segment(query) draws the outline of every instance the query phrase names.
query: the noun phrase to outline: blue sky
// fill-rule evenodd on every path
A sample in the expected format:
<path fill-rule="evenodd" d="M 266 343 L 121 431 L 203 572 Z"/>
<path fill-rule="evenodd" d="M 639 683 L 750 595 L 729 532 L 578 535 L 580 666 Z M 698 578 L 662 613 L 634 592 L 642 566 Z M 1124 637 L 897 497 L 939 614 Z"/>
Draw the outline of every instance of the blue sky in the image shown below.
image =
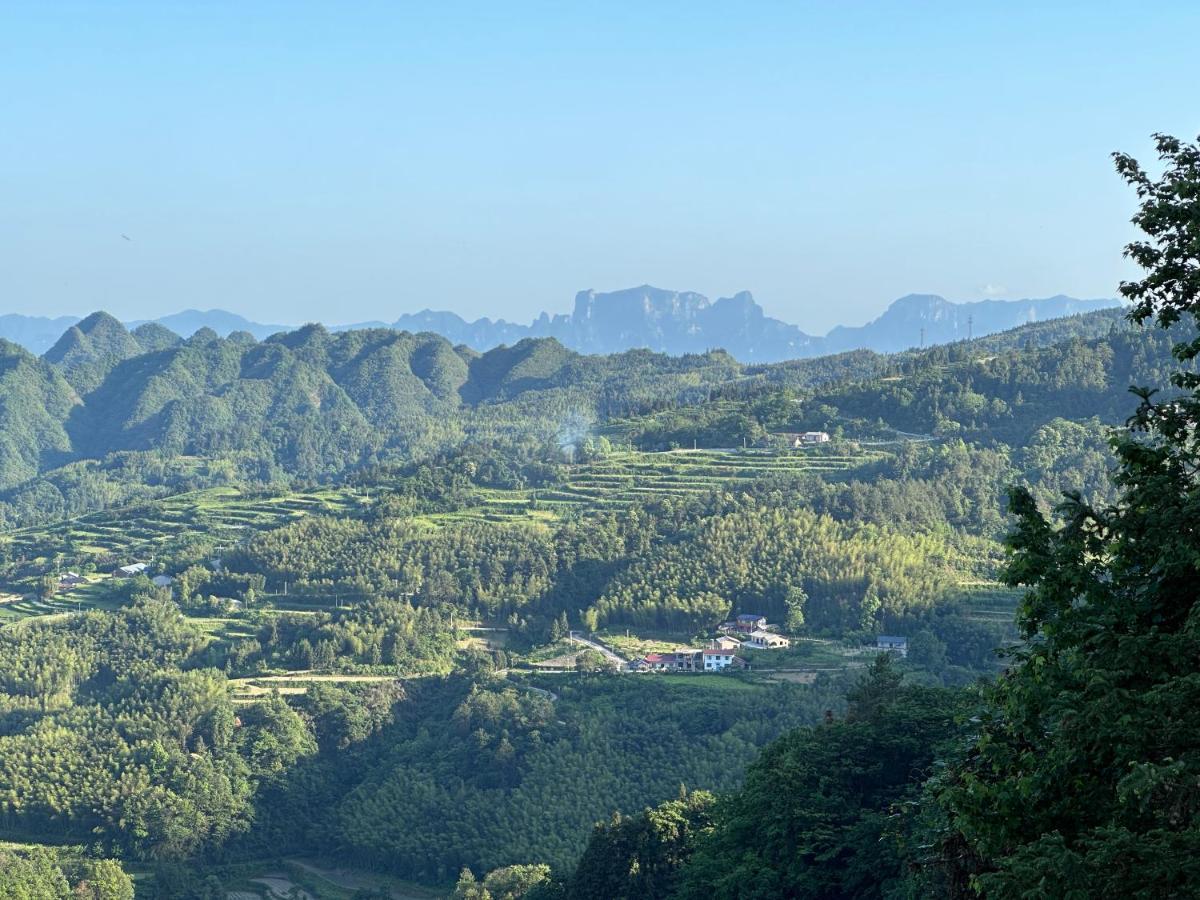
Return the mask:
<path fill-rule="evenodd" d="M 1110 296 L 1129 270 L 1121 258 L 1134 198 L 1113 173 L 1108 154 L 1116 148 L 1149 157 L 1151 132 L 1200 133 L 1195 67 L 1200 4 L 1006 3 L 546 3 L 0 2 L 0 312 L 77 313 L 103 308 L 128 319 L 214 305 L 276 322 L 385 320 L 426 307 L 526 321 L 541 310 L 569 311 L 575 291 L 649 284 L 718 296 L 749 288 L 770 313 L 815 332 L 868 320 L 904 292 L 934 292 L 955 299 L 1049 295 Z"/>

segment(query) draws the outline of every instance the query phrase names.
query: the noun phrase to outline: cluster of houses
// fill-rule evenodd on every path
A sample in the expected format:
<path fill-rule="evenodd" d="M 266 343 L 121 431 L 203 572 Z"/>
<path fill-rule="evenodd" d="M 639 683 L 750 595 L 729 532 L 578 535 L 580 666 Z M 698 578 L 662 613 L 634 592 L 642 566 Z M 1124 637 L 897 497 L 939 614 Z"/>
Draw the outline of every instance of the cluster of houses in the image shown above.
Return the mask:
<path fill-rule="evenodd" d="M 112 577 L 117 578 L 130 578 L 139 575 L 145 574 L 148 568 L 147 564 L 143 563 L 135 563 L 119 567 L 113 571 Z M 164 574 L 160 574 L 151 578 L 151 582 L 158 587 L 168 587 L 173 585 L 175 578 Z"/>
<path fill-rule="evenodd" d="M 89 578 L 74 571 L 67 571 L 59 575 L 57 590 L 68 590 L 89 583 Z M 147 563 L 132 563 L 115 568 L 110 575 L 114 578 L 132 578 L 146 573 L 148 568 Z M 150 580 L 157 586 L 163 587 L 172 585 L 175 579 L 165 575 L 157 575 Z"/>
<path fill-rule="evenodd" d="M 792 643 L 788 638 L 777 633 L 764 616 L 753 614 L 742 614 L 718 627 L 719 636 L 703 648 L 681 647 L 669 652 L 651 653 L 627 664 L 627 670 L 635 672 L 713 672 L 748 669 L 750 665 L 738 652 L 746 649 L 767 650 L 787 648 Z M 876 639 L 875 650 L 894 653 L 902 657 L 907 657 L 908 643 L 906 636 L 880 635 Z"/>
<path fill-rule="evenodd" d="M 653 671 L 662 672 L 713 672 L 728 669 L 745 669 L 750 666 L 745 660 L 738 656 L 733 648 L 719 646 L 719 641 L 713 641 L 708 648 L 701 649 L 689 648 L 679 648 L 674 651 L 665 653 L 652 653 L 628 664 L 629 670 L 639 672 Z"/>
<path fill-rule="evenodd" d="M 707 648 L 681 648 L 665 653 L 652 653 L 630 663 L 628 667 L 630 671 L 695 672 L 716 672 L 731 669 L 749 669 L 749 663 L 737 653 L 743 649 L 778 649 L 790 646 L 790 640 L 770 630 L 766 617 L 755 614 L 743 614 L 719 627 L 720 636 L 710 642 Z"/>
<path fill-rule="evenodd" d="M 753 649 L 778 649 L 790 646 L 790 640 L 774 631 L 765 617 L 757 614 L 743 614 L 737 616 L 735 620 L 722 624 L 718 630 L 726 635 L 736 634 L 743 636 L 739 639 L 744 645 Z"/>

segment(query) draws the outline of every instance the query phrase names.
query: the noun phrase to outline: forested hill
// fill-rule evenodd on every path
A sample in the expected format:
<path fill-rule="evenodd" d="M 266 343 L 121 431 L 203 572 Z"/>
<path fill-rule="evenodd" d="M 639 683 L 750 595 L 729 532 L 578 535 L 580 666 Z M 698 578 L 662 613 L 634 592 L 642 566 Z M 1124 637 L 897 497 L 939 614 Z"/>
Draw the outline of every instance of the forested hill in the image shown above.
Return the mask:
<path fill-rule="evenodd" d="M 30 510 L 70 513 L 112 505 L 127 496 L 112 483 L 153 485 L 326 479 L 381 462 L 421 459 L 469 443 L 511 443 L 546 454 L 624 421 L 629 438 L 650 450 L 673 441 L 725 446 L 762 442 L 770 431 L 821 428 L 864 439 L 887 437 L 890 429 L 942 435 L 991 433 L 1016 440 L 1053 417 L 1112 419 L 1127 406 L 1125 388 L 1129 382 L 1150 382 L 1170 350 L 1165 336 L 1133 338 L 1115 310 L 1035 324 L 975 341 L 885 357 L 865 351 L 766 366 L 745 366 L 722 351 L 673 357 L 642 350 L 606 356 L 581 356 L 552 339 L 529 339 L 480 354 L 435 335 L 372 329 L 332 333 L 317 324 L 259 341 L 241 331 L 222 337 L 203 329 L 185 340 L 152 323 L 130 332 L 112 317 L 99 312 L 73 325 L 40 360 L 13 344 L 0 344 L 0 502 Z M 768 395 L 779 390 L 796 392 L 782 415 L 744 407 L 731 417 L 725 399 Z"/>
<path fill-rule="evenodd" d="M 167 454 L 208 457 L 236 454 L 270 470 L 278 465 L 304 477 L 326 476 L 390 453 L 403 456 L 461 440 L 473 430 L 494 431 L 520 419 L 522 429 L 541 437 L 554 434 L 561 420 L 579 409 L 588 421 L 606 410 L 662 397 L 676 397 L 739 377 L 741 366 L 723 353 L 675 359 L 638 351 L 611 357 L 581 357 L 552 340 L 528 341 L 480 355 L 433 335 L 370 330 L 332 334 L 316 325 L 261 341 L 237 332 L 224 339 L 204 330 L 183 341 L 155 326 L 143 326 L 131 334 L 110 317 L 97 313 L 70 329 L 41 360 L 12 344 L 3 344 L 0 378 L 0 412 L 7 424 L 0 450 L 0 487 L 10 487 L 72 460 L 102 457 L 115 452 L 159 450 Z"/>

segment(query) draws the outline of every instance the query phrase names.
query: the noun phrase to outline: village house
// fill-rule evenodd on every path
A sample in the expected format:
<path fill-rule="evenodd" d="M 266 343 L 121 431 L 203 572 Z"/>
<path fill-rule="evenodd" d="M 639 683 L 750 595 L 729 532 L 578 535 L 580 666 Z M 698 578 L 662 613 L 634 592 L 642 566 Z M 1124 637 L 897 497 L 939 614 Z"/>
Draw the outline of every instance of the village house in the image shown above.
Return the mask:
<path fill-rule="evenodd" d="M 701 650 L 689 648 L 680 648 L 673 652 L 663 655 L 667 669 L 671 671 L 698 671 L 702 667 Z"/>
<path fill-rule="evenodd" d="M 703 670 L 707 672 L 720 671 L 728 668 L 743 669 L 747 668 L 746 662 L 731 651 L 719 648 L 712 648 L 702 650 Z"/>
<path fill-rule="evenodd" d="M 742 645 L 741 641 L 727 635 L 723 635 L 710 642 L 713 648 L 724 650 L 737 651 Z"/>
<path fill-rule="evenodd" d="M 635 671 L 693 672 L 703 670 L 703 659 L 701 650 L 690 648 L 679 648 L 674 651 L 666 653 L 652 653 L 630 664 L 630 668 Z"/>
<path fill-rule="evenodd" d="M 775 649 L 790 647 L 790 639 L 777 634 L 757 628 L 748 635 L 745 645 L 756 649 Z"/>
<path fill-rule="evenodd" d="M 679 648 L 674 651 L 665 653 L 652 653 L 630 663 L 628 668 L 632 671 L 645 672 L 714 672 L 729 669 L 745 669 L 750 668 L 745 660 L 735 654 L 734 649 L 715 646 L 718 642 L 714 641 L 714 646 L 702 650 L 693 648 Z"/>
<path fill-rule="evenodd" d="M 906 657 L 908 649 L 907 644 L 907 638 L 904 636 L 880 635 L 876 641 L 876 648 L 882 651 L 898 653 L 902 657 Z"/>
<path fill-rule="evenodd" d="M 68 588 L 87 583 L 87 579 L 75 572 L 66 572 L 60 576 L 59 583 L 59 588 Z"/>
<path fill-rule="evenodd" d="M 112 573 L 114 577 L 132 577 L 144 573 L 147 568 L 147 564 L 143 563 L 135 563 L 119 567 Z"/>
<path fill-rule="evenodd" d="M 820 431 L 809 431 L 800 433 L 784 433 L 779 436 L 783 439 L 785 446 L 789 446 L 794 449 L 799 449 L 804 447 L 827 443 L 832 439 L 828 432 Z"/>
<path fill-rule="evenodd" d="M 734 625 L 735 629 L 742 632 L 750 633 L 756 630 L 764 630 L 767 626 L 767 621 L 766 617 L 756 614 L 741 614 L 736 617 Z"/>

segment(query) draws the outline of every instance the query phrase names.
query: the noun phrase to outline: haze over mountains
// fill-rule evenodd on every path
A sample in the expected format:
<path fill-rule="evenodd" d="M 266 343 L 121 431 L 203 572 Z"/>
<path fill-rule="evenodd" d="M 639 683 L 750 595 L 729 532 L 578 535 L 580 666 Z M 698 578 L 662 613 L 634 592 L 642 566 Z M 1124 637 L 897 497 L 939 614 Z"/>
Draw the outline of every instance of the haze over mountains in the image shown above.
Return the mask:
<path fill-rule="evenodd" d="M 370 322 L 332 326 L 333 332 L 376 326 L 417 333 L 431 332 L 480 352 L 531 337 L 552 337 L 577 352 L 606 354 L 640 347 L 676 355 L 722 348 L 742 362 L 773 362 L 860 349 L 890 352 L 982 336 L 1038 321 L 1118 306 L 1117 299 L 1079 299 L 1061 295 L 1047 298 L 954 303 L 936 295 L 911 294 L 894 301 L 882 315 L 864 326 L 837 326 L 824 336 L 810 335 L 797 326 L 768 316 L 748 291 L 713 301 L 699 293 L 670 291 L 646 285 L 613 292 L 579 291 L 571 314 L 542 314 L 528 325 L 484 318 L 469 322 L 453 312 L 428 310 L 401 316 L 392 323 Z M 125 323 L 134 330 L 153 323 L 185 338 L 206 327 L 222 337 L 242 331 L 260 340 L 295 326 L 259 323 L 217 308 L 208 311 L 188 310 L 152 320 Z M 81 321 L 74 317 L 53 318 L 11 315 L 0 316 L 0 335 L 39 355 L 51 351 L 67 329 Z M 150 339 L 164 341 L 162 332 Z"/>

